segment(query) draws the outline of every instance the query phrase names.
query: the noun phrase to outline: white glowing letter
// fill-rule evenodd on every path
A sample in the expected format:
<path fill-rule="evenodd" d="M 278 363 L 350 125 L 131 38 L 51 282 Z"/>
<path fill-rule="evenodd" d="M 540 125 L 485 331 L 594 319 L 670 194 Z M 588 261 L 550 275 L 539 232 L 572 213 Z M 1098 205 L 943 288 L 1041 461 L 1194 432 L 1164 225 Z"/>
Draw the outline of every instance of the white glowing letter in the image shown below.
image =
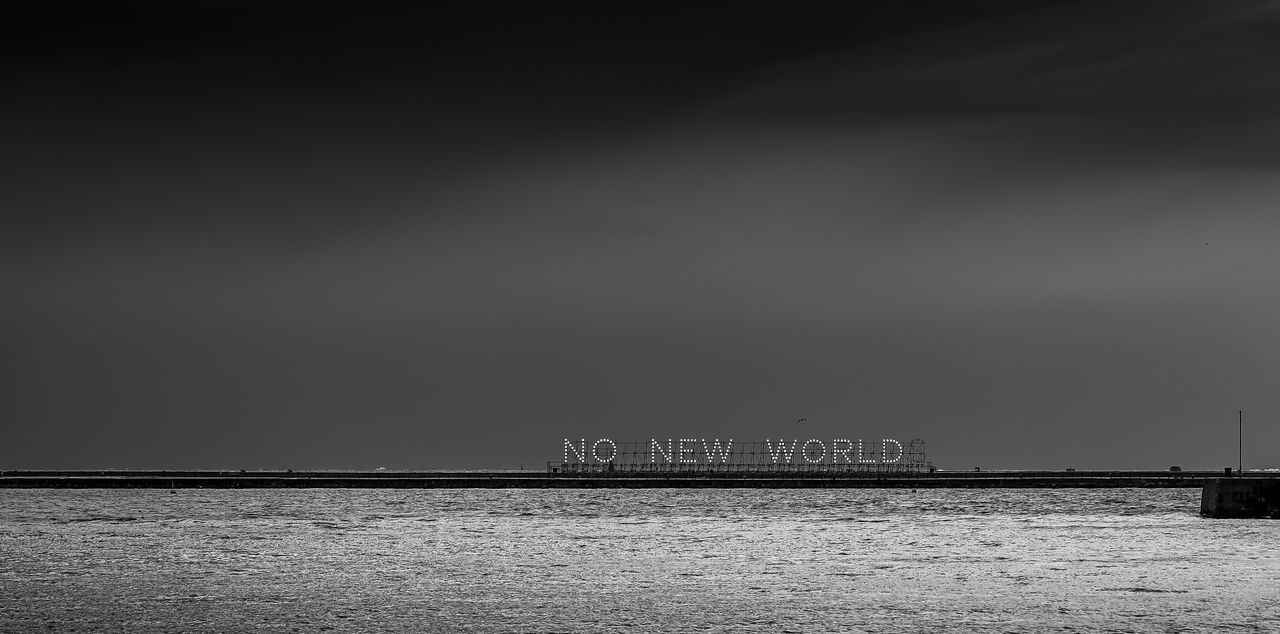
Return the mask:
<path fill-rule="evenodd" d="M 872 463 L 877 461 L 873 458 L 864 458 L 863 448 L 863 444 L 861 438 L 857 442 L 858 452 L 857 450 L 858 460 L 859 463 Z"/>
<path fill-rule="evenodd" d="M 579 462 L 584 463 L 586 462 L 586 449 L 585 438 L 580 441 L 582 447 L 575 447 L 569 439 L 564 439 L 564 462 L 569 464 L 570 460 L 569 456 L 571 449 Z"/>
<path fill-rule="evenodd" d="M 782 462 L 781 458 L 786 457 L 786 462 L 791 463 L 798 440 L 794 440 L 789 450 L 784 455 L 783 451 L 786 450 L 785 441 L 780 438 L 778 447 L 775 449 L 768 438 L 766 441 L 766 445 L 769 451 L 771 458 L 774 463 Z"/>
<path fill-rule="evenodd" d="M 728 439 L 722 451 L 719 439 L 718 438 L 709 446 L 706 439 L 702 440 L 704 450 L 708 456 L 709 463 L 714 463 L 718 456 L 722 463 L 727 462 L 731 452 L 732 439 Z"/>
<path fill-rule="evenodd" d="M 892 463 L 899 462 L 903 456 L 903 449 L 901 444 L 899 441 L 892 439 L 883 439 L 882 444 L 882 461 Z M 888 445 L 891 443 L 897 447 L 897 456 L 892 460 L 888 460 Z"/>
<path fill-rule="evenodd" d="M 801 449 L 802 457 L 806 463 L 824 462 L 826 455 L 826 445 L 819 440 L 815 439 L 811 439 L 805 442 Z M 816 443 L 821 447 L 821 451 L 817 459 L 810 460 L 808 448 L 812 443 Z"/>
<path fill-rule="evenodd" d="M 656 462 L 659 452 L 661 452 L 666 463 L 673 463 L 673 441 L 668 438 L 667 448 L 664 450 L 659 442 L 655 439 L 651 439 L 651 450 L 650 457 L 651 463 Z"/>
<path fill-rule="evenodd" d="M 592 445 L 591 452 L 591 457 L 595 459 L 598 462 L 611 462 L 617 457 L 617 446 L 611 439 L 599 439 Z M 607 443 L 611 448 L 611 455 L 606 459 L 601 459 L 598 454 L 597 449 L 603 443 Z"/>
<path fill-rule="evenodd" d="M 685 456 L 686 453 L 692 454 L 695 450 L 697 446 L 692 446 L 687 449 L 684 447 L 685 443 L 695 443 L 697 439 L 680 439 L 677 447 L 678 461 L 683 464 L 692 463 L 697 463 L 696 458 L 691 457 L 686 459 Z"/>
<path fill-rule="evenodd" d="M 849 456 L 849 452 L 852 447 L 852 441 L 845 439 L 834 439 L 832 442 L 832 463 L 840 463 L 836 456 L 843 456 L 845 464 L 852 462 Z M 838 445 L 843 442 L 846 446 L 842 449 Z"/>

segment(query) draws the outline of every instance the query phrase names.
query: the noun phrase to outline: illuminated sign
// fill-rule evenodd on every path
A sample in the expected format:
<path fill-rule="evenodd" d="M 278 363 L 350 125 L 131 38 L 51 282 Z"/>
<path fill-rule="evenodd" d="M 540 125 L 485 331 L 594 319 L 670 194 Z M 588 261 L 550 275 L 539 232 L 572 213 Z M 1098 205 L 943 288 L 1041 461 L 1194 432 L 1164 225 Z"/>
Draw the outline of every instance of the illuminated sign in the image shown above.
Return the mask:
<path fill-rule="evenodd" d="M 633 442 L 619 443 L 607 438 L 594 440 L 565 438 L 563 444 L 564 464 L 615 464 L 686 465 L 793 464 L 820 465 L 896 464 L 902 461 L 905 453 L 903 443 L 889 438 L 865 442 L 861 439 L 838 438 L 827 441 L 813 438 L 803 441 L 798 439 L 739 443 L 736 448 L 733 439 L 726 440 L 701 438 L 659 439 L 651 438 L 647 444 Z"/>

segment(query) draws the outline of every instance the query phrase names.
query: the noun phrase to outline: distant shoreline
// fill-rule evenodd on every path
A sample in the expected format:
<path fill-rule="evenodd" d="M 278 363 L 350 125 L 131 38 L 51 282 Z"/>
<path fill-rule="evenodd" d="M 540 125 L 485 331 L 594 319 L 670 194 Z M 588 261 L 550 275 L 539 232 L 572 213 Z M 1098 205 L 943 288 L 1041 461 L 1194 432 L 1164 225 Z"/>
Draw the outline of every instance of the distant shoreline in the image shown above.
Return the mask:
<path fill-rule="evenodd" d="M 66 471 L 0 470 L 0 488 L 145 488 L 149 489 L 332 488 L 783 488 L 1200 488 L 1208 478 L 1222 478 L 1221 471 L 939 471 L 933 473 L 903 474 L 796 472 L 746 472 L 631 474 L 553 474 L 542 471 L 309 471 L 119 470 Z M 1265 472 L 1247 472 L 1236 477 L 1276 477 Z"/>

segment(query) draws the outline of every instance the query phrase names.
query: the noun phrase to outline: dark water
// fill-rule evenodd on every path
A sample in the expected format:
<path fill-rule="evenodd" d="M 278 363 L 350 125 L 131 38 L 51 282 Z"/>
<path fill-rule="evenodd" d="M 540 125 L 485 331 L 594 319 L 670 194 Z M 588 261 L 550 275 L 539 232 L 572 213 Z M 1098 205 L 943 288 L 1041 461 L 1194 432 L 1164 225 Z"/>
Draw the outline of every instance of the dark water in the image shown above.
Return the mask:
<path fill-rule="evenodd" d="M 1280 522 L 1199 519 L 1199 490 L 878 490 L 641 490 L 619 491 L 364 490 L 0 491 L 0 629 L 7 631 L 314 630 L 483 631 L 927 631 L 1265 631 L 1280 627 Z"/>

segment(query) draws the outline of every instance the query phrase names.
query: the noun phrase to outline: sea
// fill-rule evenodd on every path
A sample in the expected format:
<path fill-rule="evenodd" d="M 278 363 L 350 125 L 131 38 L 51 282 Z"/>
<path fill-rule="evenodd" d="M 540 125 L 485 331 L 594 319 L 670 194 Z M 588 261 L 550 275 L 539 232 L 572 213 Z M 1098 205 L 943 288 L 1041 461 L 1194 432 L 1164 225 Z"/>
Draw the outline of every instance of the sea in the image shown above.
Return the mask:
<path fill-rule="evenodd" d="M 178 490 L 0 490 L 0 631 L 130 632 L 349 631 L 440 632 L 1134 632 L 1280 631 L 1280 521 L 1199 518 L 1199 489 L 873 490 L 864 489 L 420 490 L 354 489 Z"/>

